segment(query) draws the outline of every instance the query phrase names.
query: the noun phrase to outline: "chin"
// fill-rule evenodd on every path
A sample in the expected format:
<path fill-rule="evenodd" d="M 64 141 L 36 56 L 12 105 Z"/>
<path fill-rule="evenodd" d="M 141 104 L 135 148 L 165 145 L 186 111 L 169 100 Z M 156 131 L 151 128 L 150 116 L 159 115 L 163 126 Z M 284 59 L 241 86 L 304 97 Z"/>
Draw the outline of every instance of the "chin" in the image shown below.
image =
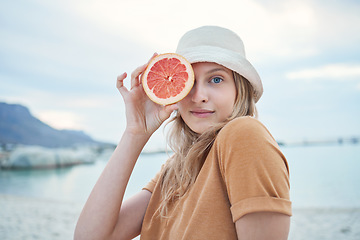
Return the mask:
<path fill-rule="evenodd" d="M 191 128 L 192 130 L 193 131 L 198 134 L 202 134 L 208 130 L 209 128 L 210 130 L 210 126 L 206 127 L 202 126 L 199 127 Z"/>

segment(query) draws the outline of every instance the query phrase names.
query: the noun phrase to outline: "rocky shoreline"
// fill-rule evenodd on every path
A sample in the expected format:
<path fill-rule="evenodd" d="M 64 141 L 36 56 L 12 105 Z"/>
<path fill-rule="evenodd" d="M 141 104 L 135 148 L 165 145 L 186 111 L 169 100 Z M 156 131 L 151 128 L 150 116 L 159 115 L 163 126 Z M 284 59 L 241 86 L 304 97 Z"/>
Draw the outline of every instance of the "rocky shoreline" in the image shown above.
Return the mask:
<path fill-rule="evenodd" d="M 10 150 L 0 150 L 0 169 L 45 169 L 66 167 L 81 164 L 90 164 L 95 162 L 101 155 L 105 151 L 113 151 L 114 146 L 85 145 L 63 148 L 50 148 L 39 146 L 31 146 L 21 145 L 14 147 Z"/>

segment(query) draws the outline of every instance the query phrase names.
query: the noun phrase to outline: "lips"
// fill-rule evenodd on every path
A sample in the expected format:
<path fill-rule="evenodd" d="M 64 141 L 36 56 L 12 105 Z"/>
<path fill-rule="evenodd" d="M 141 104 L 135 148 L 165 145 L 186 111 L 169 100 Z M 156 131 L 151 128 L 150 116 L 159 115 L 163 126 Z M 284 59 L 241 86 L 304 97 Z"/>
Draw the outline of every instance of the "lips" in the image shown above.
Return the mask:
<path fill-rule="evenodd" d="M 194 109 L 196 110 L 192 110 L 190 111 L 193 116 L 200 118 L 205 118 L 211 116 L 215 111 L 204 109 Z"/>

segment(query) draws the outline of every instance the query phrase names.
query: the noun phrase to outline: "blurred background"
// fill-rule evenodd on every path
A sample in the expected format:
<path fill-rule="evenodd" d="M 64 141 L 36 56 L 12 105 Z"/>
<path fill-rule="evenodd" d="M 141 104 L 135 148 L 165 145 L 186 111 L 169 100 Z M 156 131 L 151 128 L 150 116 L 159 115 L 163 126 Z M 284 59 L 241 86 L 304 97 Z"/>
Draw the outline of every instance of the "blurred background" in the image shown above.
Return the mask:
<path fill-rule="evenodd" d="M 123 101 L 115 86 L 117 76 L 124 72 L 130 73 L 138 66 L 146 63 L 153 53 L 174 52 L 179 39 L 186 31 L 204 25 L 218 25 L 231 29 L 243 39 L 247 57 L 257 70 L 263 81 L 264 93 L 258 104 L 259 118 L 271 132 L 289 161 L 291 174 L 291 191 L 294 210 L 290 239 L 360 239 L 360 143 L 360 2 L 352 0 L 337 1 L 333 0 L 272 0 L 175 1 L 115 0 L 91 1 L 79 0 L 69 1 L 20 0 L 0 2 L 0 228 L 0 239 L 71 239 L 78 215 L 95 182 L 125 128 L 125 114 Z M 127 196 L 139 191 L 153 176 L 168 156 L 164 151 L 166 147 L 163 128 L 151 138 L 138 162 L 127 191 Z"/>

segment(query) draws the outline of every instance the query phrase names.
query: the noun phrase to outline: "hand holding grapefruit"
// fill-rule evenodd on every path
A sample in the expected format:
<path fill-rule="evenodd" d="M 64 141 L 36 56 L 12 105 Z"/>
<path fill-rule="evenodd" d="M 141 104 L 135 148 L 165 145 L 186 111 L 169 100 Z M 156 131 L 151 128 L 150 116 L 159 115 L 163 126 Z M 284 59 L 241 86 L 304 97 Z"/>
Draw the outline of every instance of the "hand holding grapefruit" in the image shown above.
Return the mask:
<path fill-rule="evenodd" d="M 127 77 L 127 73 L 123 73 L 117 77 L 117 83 L 116 85 L 120 93 L 123 98 L 125 104 L 126 114 L 126 131 L 135 134 L 139 134 L 143 136 L 150 136 L 153 132 L 157 130 L 164 121 L 169 118 L 172 112 L 177 109 L 177 105 L 171 105 L 165 106 L 159 105 L 151 101 L 145 93 L 139 81 L 139 78 L 146 68 L 148 64 L 145 64 L 135 69 L 131 74 L 131 88 L 128 90 L 124 85 L 124 81 Z"/>
<path fill-rule="evenodd" d="M 152 101 L 161 105 L 169 105 L 177 102 L 183 99 L 190 91 L 194 83 L 194 73 L 191 64 L 183 57 L 174 53 L 167 53 L 158 55 L 151 59 L 147 67 L 142 76 L 142 84 L 145 92 Z"/>

